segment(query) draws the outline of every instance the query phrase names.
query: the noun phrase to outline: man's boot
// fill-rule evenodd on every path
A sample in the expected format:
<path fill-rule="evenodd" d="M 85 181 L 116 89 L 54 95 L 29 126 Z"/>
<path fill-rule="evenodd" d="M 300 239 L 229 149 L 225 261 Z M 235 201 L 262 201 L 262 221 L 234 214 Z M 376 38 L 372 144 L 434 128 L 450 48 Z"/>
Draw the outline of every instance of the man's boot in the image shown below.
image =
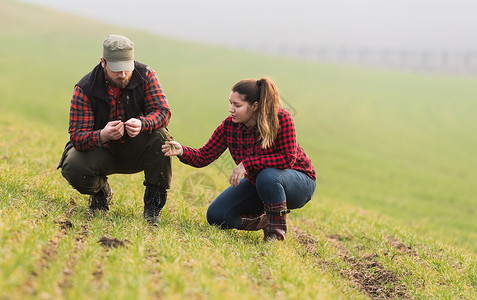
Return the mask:
<path fill-rule="evenodd" d="M 95 194 L 89 196 L 89 212 L 93 214 L 97 211 L 103 210 L 104 211 L 109 211 L 109 204 L 112 198 L 113 194 L 108 182 L 106 181 L 104 186 L 102 187 L 100 191 Z"/>
<path fill-rule="evenodd" d="M 263 229 L 268 228 L 270 223 L 266 214 L 255 214 L 249 213 L 251 214 L 241 214 L 241 222 L 238 228 L 236 229 L 250 231 L 255 231 Z"/>
<path fill-rule="evenodd" d="M 144 197 L 144 210 L 143 215 L 146 220 L 152 225 L 156 224 L 160 217 L 161 211 L 165 204 L 167 199 L 167 192 L 166 190 L 155 185 L 149 184 L 144 184 L 146 185 Z"/>
<path fill-rule="evenodd" d="M 267 215 L 269 220 L 269 227 L 264 229 L 264 241 L 273 240 L 284 240 L 287 230 L 286 218 L 286 214 L 290 212 L 287 208 L 286 201 L 281 203 L 264 203 L 264 207 L 266 215 Z"/>

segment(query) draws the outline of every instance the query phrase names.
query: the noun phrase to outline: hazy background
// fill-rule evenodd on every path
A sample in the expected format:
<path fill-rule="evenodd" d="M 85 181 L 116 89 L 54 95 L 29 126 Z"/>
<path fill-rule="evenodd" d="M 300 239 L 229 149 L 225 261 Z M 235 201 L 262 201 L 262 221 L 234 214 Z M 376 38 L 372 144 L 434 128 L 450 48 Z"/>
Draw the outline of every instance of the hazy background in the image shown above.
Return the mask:
<path fill-rule="evenodd" d="M 116 24 L 137 28 L 165 36 L 199 42 L 240 48 L 245 50 L 297 56 L 302 58 L 432 71 L 475 73 L 477 69 L 477 1 L 467 0 L 311 0 L 226 0 L 158 0 L 112 1 L 90 0 L 21 0 Z"/>

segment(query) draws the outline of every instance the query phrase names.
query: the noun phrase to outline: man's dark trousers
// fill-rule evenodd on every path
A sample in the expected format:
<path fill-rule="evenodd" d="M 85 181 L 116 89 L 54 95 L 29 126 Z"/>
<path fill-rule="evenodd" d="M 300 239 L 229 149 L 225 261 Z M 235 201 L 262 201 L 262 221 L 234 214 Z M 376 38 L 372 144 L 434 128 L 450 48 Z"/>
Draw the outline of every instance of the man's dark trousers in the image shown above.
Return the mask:
<path fill-rule="evenodd" d="M 66 157 L 61 167 L 62 174 L 71 185 L 82 194 L 94 194 L 100 191 L 107 181 L 107 176 L 113 174 L 133 174 L 144 170 L 145 178 L 145 184 L 150 184 L 158 186 L 164 189 L 168 189 L 170 185 L 172 173 L 171 166 L 171 158 L 163 155 L 162 150 L 162 146 L 167 135 L 166 129 L 161 128 L 155 131 L 151 134 L 145 133 L 141 133 L 133 138 L 126 138 L 124 143 L 111 142 L 110 148 L 100 148 L 90 151 L 79 151 L 72 147 L 67 153 Z"/>

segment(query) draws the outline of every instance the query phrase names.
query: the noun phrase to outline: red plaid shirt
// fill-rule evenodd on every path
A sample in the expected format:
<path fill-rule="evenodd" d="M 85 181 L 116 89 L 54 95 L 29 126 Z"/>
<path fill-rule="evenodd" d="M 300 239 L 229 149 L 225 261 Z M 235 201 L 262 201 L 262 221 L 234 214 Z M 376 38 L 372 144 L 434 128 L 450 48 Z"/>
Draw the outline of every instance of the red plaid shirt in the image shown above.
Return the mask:
<path fill-rule="evenodd" d="M 93 130 L 94 122 L 94 114 L 91 104 L 89 100 L 80 87 L 76 86 L 71 100 L 69 128 L 70 139 L 77 150 L 88 151 L 103 146 L 109 147 L 106 145 L 101 145 L 99 137 L 100 135 L 100 130 Z M 156 129 L 167 126 L 169 122 L 171 114 L 166 97 L 161 87 L 155 72 L 151 68 L 147 67 L 146 76 L 146 82 L 144 86 L 144 102 L 145 116 L 136 117 L 141 121 L 142 125 L 141 132 L 151 132 Z M 122 90 L 106 84 L 105 88 L 109 96 L 110 106 L 110 110 L 109 121 L 122 119 L 120 117 L 125 115 L 125 109 L 123 104 L 119 102 Z"/>
<path fill-rule="evenodd" d="M 266 168 L 289 169 L 293 169 L 304 173 L 314 180 L 316 180 L 316 173 L 310 159 L 298 144 L 296 138 L 295 127 L 290 113 L 281 108 L 278 114 L 280 129 L 273 145 L 267 149 L 263 149 L 261 145 L 261 138 L 259 134 L 257 126 L 249 128 L 242 123 L 236 123 L 232 122 L 231 117 L 226 118 L 216 129 L 207 143 L 199 149 L 194 149 L 183 145 L 183 154 L 178 158 L 183 162 L 195 167 L 203 167 L 208 165 L 215 160 L 228 148 L 236 164 L 242 163 L 246 170 L 245 178 L 254 185 L 256 177 L 260 171 Z"/>

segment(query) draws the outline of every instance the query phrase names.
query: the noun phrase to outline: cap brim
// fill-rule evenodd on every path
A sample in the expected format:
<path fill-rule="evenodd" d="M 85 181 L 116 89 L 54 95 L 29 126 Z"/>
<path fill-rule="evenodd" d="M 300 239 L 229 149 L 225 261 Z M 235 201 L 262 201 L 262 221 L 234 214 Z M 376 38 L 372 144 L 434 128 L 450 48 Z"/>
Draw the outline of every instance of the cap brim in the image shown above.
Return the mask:
<path fill-rule="evenodd" d="M 133 71 L 134 69 L 134 60 L 129 60 L 131 61 L 107 61 L 107 65 L 111 71 L 116 72 L 129 71 Z"/>

